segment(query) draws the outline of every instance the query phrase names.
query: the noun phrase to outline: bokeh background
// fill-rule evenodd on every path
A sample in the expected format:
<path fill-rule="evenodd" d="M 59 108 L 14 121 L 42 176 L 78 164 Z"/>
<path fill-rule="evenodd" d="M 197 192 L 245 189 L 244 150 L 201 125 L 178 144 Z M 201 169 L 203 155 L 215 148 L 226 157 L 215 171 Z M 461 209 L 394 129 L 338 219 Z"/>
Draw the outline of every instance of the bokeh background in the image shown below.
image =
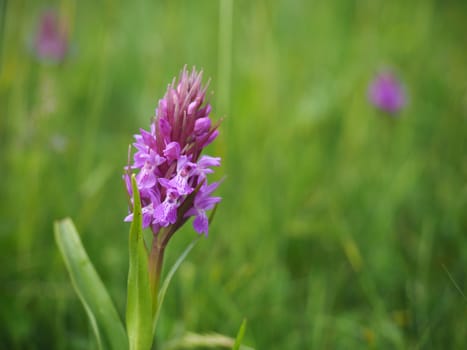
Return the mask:
<path fill-rule="evenodd" d="M 208 151 L 224 159 L 216 178 L 227 176 L 219 191 L 223 198 L 208 238 L 200 241 L 179 270 L 169 290 L 157 336 L 159 345 L 188 331 L 203 333 L 214 331 L 234 337 L 244 317 L 249 321 L 244 343 L 259 349 L 458 349 L 467 348 L 467 123 L 467 1 L 344 1 L 267 0 L 129 1 L 0 1 L 0 9 L 1 68 L 0 97 L 0 349 L 93 349 L 95 345 L 87 317 L 73 290 L 53 238 L 53 221 L 66 216 L 73 217 L 89 254 L 123 317 L 126 294 L 128 225 L 122 221 L 127 212 L 127 199 L 121 178 L 129 144 L 140 127 L 147 128 L 159 98 L 183 66 L 202 68 L 209 82 L 214 118 L 224 117 L 220 136 Z M 390 68 L 404 84 L 409 102 L 395 117 L 381 111 L 368 102 L 367 89 L 374 76 L 382 68 Z M 67 55 L 54 62 L 40 58 L 33 45 L 44 10 L 55 10 L 68 37 Z M 167 267 L 196 235 L 189 224 L 169 243 Z"/>

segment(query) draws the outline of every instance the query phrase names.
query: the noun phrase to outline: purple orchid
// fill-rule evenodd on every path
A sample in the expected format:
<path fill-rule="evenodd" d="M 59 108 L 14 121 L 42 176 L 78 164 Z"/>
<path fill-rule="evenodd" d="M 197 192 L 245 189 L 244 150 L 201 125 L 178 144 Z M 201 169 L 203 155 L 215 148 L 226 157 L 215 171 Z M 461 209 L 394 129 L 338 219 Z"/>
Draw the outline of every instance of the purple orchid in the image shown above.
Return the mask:
<path fill-rule="evenodd" d="M 137 170 L 136 180 L 142 202 L 143 228 L 150 227 L 156 236 L 163 227 L 178 229 L 189 217 L 194 216 L 193 227 L 199 233 L 208 233 L 208 222 L 206 211 L 212 209 L 222 198 L 210 196 L 220 183 L 207 184 L 207 175 L 213 172 L 212 167 L 220 166 L 220 157 L 200 156 L 204 148 L 218 136 L 218 124 L 213 125 L 209 116 L 211 109 L 210 104 L 205 102 L 206 87 L 201 84 L 202 74 L 193 69 L 191 73 L 184 68 L 181 73 L 178 83 L 174 80 L 168 87 L 166 94 L 159 102 L 149 131 L 141 129 L 139 134 L 135 135 L 135 144 L 136 152 L 133 157 L 133 163 L 127 167 L 124 177 L 128 193 L 132 195 L 129 172 Z M 133 214 L 126 216 L 125 221 L 133 221 Z"/>
<path fill-rule="evenodd" d="M 406 95 L 403 87 L 399 80 L 394 75 L 388 71 L 386 71 L 378 74 L 369 86 L 368 93 L 368 97 L 371 103 L 379 109 L 393 115 L 400 111 L 406 105 Z"/>

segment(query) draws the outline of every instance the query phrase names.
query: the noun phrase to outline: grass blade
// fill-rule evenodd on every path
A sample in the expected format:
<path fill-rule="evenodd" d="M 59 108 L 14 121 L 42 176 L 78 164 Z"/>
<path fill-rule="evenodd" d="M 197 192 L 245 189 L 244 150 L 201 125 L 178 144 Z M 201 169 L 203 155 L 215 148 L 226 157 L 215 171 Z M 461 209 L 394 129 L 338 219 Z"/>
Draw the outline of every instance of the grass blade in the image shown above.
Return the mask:
<path fill-rule="evenodd" d="M 247 321 L 244 319 L 240 327 L 236 337 L 235 342 L 232 348 L 232 350 L 239 350 L 243 339 L 246 328 Z"/>
<path fill-rule="evenodd" d="M 161 309 L 169 284 L 175 273 L 188 254 L 199 240 L 200 236 L 198 236 L 190 243 L 177 260 L 172 267 L 168 273 L 160 289 L 158 296 L 158 301 L 156 310 L 153 322 L 152 333 L 154 336 L 157 325 L 158 319 L 160 315 Z"/>

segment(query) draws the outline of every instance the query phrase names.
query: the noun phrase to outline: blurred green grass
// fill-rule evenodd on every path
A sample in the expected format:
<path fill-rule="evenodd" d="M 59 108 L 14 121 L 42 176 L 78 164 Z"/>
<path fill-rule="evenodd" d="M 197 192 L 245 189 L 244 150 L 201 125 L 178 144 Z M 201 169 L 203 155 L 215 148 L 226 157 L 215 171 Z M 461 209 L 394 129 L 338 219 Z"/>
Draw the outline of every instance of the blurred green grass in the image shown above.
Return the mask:
<path fill-rule="evenodd" d="M 244 317 L 249 320 L 244 342 L 259 349 L 377 348 L 382 349 L 460 349 L 467 346 L 466 270 L 467 262 L 467 105 L 465 24 L 467 7 L 464 1 L 337 1 L 327 2 L 287 1 L 233 1 L 232 43 L 223 25 L 231 18 L 226 10 L 219 25 L 220 4 L 216 1 L 143 1 L 123 2 L 62 1 L 52 3 L 68 21 L 73 51 L 60 66 L 39 63 L 28 48 L 40 12 L 50 3 L 2 1 L 2 47 L 0 87 L 0 265 L 0 347 L 7 349 L 88 349 L 94 346 L 91 329 L 73 290 L 53 240 L 52 221 L 71 215 L 97 268 L 123 314 L 127 268 L 126 195 L 120 178 L 132 136 L 141 127 L 146 127 L 167 85 L 185 64 L 202 68 L 211 81 L 214 116 L 224 118 L 220 137 L 208 152 L 223 156 L 223 165 L 217 176 L 227 175 L 220 191 L 223 198 L 209 236 L 198 245 L 181 268 L 169 290 L 158 333 L 159 344 L 186 331 L 234 334 Z M 393 67 L 406 84 L 410 103 L 397 120 L 390 118 L 367 104 L 366 89 L 375 72 L 383 66 Z M 176 235 L 167 252 L 168 266 L 195 235 L 188 226 Z"/>

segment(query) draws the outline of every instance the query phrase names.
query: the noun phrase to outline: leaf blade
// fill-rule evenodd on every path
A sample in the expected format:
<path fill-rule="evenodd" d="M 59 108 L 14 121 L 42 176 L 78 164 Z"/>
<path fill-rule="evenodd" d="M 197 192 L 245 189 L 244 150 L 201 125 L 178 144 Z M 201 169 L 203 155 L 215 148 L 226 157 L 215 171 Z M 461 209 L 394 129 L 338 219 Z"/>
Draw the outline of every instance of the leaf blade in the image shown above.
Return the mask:
<path fill-rule="evenodd" d="M 71 219 L 67 218 L 54 223 L 55 240 L 63 258 L 74 288 L 89 318 L 100 349 L 105 348 L 106 345 L 116 350 L 124 350 L 128 349 L 128 339 L 123 324 L 103 283 L 91 262 L 82 244 L 77 231 Z"/>
<path fill-rule="evenodd" d="M 148 260 L 147 253 L 142 232 L 142 214 L 141 203 L 138 189 L 136 183 L 134 174 L 131 179 L 133 192 L 133 220 L 130 228 L 129 241 L 129 264 L 127 298 L 126 320 L 130 346 L 130 350 L 145 350 L 150 349 L 153 339 L 151 330 L 152 324 L 152 299 L 150 291 L 148 268 Z"/>

